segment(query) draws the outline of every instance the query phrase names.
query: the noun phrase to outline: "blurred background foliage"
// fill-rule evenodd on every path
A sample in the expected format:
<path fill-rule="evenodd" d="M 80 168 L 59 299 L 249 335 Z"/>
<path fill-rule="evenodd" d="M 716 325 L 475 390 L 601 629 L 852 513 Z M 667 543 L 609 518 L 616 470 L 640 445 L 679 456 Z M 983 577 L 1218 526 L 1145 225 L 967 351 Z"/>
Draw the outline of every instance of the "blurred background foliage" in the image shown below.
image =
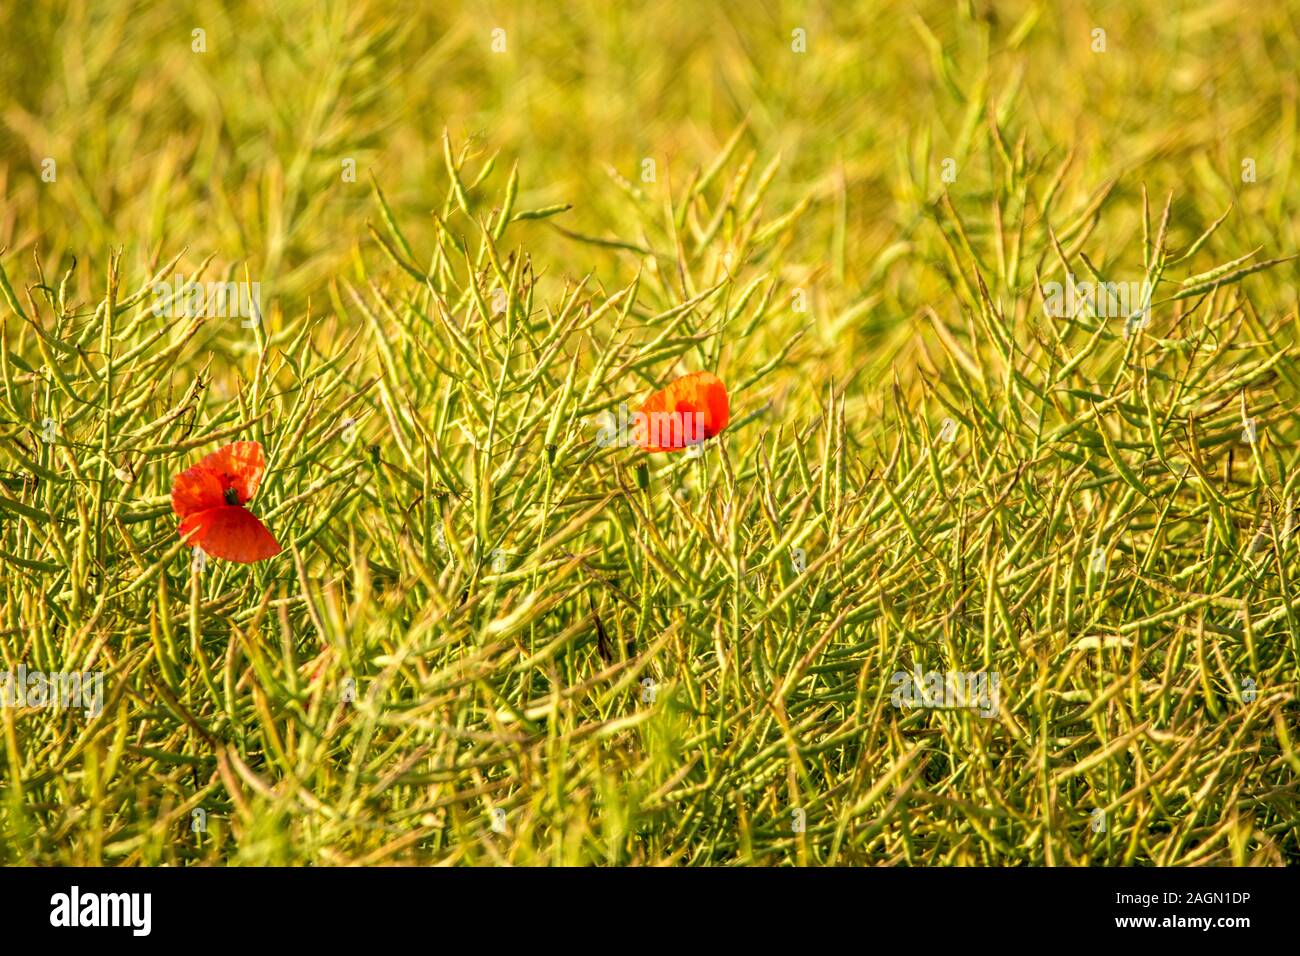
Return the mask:
<path fill-rule="evenodd" d="M 187 248 L 179 270 L 187 274 L 210 253 L 217 271 L 247 266 L 274 310 L 300 311 L 362 248 L 373 175 L 417 249 L 430 247 L 445 186 L 441 141 L 444 127 L 473 164 L 498 153 L 495 192 L 512 163 L 519 164 L 519 209 L 573 202 L 554 223 L 582 235 L 660 241 L 664 206 L 739 133 L 736 156 L 781 161 L 764 202 L 777 211 L 810 204 L 779 264 L 789 286 L 807 288 L 822 355 L 870 348 L 893 360 L 922 327 L 912 321 L 926 305 L 944 313 L 950 285 L 927 240 L 937 198 L 946 185 L 974 247 L 985 250 L 993 224 L 989 203 L 1020 187 L 999 168 L 998 152 L 1026 143 L 1020 164 L 1031 187 L 1025 250 L 1037 257 L 1047 248 L 1034 204 L 1068 158 L 1054 202 L 1064 212 L 1082 212 L 1107 187 L 1090 256 L 1140 279 L 1141 187 L 1159 204 L 1172 189 L 1171 246 L 1184 245 L 1233 205 L 1216 241 L 1242 252 L 1262 245 L 1276 254 L 1296 249 L 1296 62 L 1300 60 L 1300 10 L 1295 3 L 877 3 L 611 4 L 570 0 L 545 4 L 225 3 L 175 3 L 76 2 L 3 6 L 0 69 L 0 240 L 9 262 L 39 251 L 48 275 L 123 247 L 126 270 L 141 273 Z M 609 286 L 625 284 L 644 263 L 638 254 L 582 243 L 538 222 L 526 239 L 550 276 L 576 278 L 592 270 Z M 1287 308 L 1295 298 L 1290 282 L 1264 288 L 1262 306 Z M 993 289 L 1006 303 L 1033 290 L 1033 274 L 1023 269 L 1014 288 Z M 102 270 L 82 269 L 83 296 L 103 286 Z M 46 157 L 57 162 L 57 183 L 40 179 Z M 956 182 L 940 181 L 943 159 L 955 160 Z M 1242 183 L 1242 162 L 1255 161 L 1257 181 Z M 356 160 L 356 183 L 340 175 L 344 159 Z M 646 158 L 655 162 L 655 182 L 641 181 Z M 195 30 L 204 30 L 205 53 L 194 52 Z"/>

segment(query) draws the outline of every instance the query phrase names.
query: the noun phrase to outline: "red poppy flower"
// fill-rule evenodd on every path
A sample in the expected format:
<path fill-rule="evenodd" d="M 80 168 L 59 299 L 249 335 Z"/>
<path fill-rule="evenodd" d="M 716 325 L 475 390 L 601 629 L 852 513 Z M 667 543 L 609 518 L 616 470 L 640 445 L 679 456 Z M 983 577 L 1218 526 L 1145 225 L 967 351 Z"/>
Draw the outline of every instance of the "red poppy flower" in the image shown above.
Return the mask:
<path fill-rule="evenodd" d="M 197 464 L 175 477 L 172 489 L 172 506 L 181 521 L 178 532 L 188 545 L 201 547 L 206 554 L 234 562 L 249 563 L 272 557 L 281 551 L 281 547 L 268 529 L 243 506 L 253 497 L 265 470 L 263 451 L 258 442 L 235 442 L 205 457 Z"/>
<path fill-rule="evenodd" d="M 647 398 L 638 413 L 646 417 L 638 423 L 637 443 L 647 452 L 678 451 L 700 443 L 720 433 L 728 424 L 730 409 L 725 384 L 711 372 L 700 371 L 679 378 Z"/>

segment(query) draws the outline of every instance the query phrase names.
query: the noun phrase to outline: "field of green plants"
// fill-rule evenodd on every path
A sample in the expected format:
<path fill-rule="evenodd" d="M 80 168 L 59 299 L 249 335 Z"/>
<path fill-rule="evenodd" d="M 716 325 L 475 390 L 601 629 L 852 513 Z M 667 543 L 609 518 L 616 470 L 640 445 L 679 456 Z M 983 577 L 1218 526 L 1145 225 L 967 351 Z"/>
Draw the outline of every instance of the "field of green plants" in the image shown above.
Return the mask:
<path fill-rule="evenodd" d="M 1296 4 L 889 0 L 877 3 L 446 3 L 59 0 L 0 8 L 0 864 L 128 865 L 1280 865 L 1300 862 L 1300 307 L 1297 302 L 1300 10 Z M 178 533 L 171 482 L 209 452 L 245 440 L 265 449 L 266 471 L 250 508 L 284 548 L 256 564 L 198 558 Z M 696 455 L 600 443 L 601 424 L 680 376 L 705 369 L 727 383 L 731 422 Z M 101 681 L 94 706 L 11 692 L 18 670 Z M 898 695 L 901 683 L 981 674 L 984 707 Z"/>

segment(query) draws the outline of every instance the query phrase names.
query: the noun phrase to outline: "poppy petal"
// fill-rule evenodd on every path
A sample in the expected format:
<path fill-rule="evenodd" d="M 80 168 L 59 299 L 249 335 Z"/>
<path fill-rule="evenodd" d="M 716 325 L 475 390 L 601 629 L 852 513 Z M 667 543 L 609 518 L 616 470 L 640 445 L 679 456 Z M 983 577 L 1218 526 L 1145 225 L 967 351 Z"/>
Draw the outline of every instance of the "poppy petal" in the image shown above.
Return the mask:
<path fill-rule="evenodd" d="M 188 545 L 200 547 L 210 556 L 241 563 L 250 563 L 275 556 L 282 550 L 274 536 L 257 517 L 241 506 L 222 505 L 188 515 L 180 522 L 179 533 Z"/>
<path fill-rule="evenodd" d="M 226 446 L 200 460 L 197 464 L 175 477 L 172 490 L 172 502 L 175 513 L 183 519 L 194 513 L 232 503 L 226 496 L 227 489 L 234 489 L 237 504 L 244 504 L 253 497 L 265 470 L 265 461 L 261 445 L 256 442 L 237 442 Z"/>
<path fill-rule="evenodd" d="M 223 489 L 219 478 L 216 472 L 197 465 L 175 476 L 173 483 L 171 497 L 174 512 L 183 519 L 189 516 L 224 504 Z"/>
<path fill-rule="evenodd" d="M 706 370 L 683 376 L 647 398 L 639 410 L 648 418 L 639 443 L 646 452 L 677 451 L 719 434 L 729 422 L 729 401 L 725 386 L 717 376 Z M 703 434 L 695 438 L 697 421 L 703 427 Z"/>

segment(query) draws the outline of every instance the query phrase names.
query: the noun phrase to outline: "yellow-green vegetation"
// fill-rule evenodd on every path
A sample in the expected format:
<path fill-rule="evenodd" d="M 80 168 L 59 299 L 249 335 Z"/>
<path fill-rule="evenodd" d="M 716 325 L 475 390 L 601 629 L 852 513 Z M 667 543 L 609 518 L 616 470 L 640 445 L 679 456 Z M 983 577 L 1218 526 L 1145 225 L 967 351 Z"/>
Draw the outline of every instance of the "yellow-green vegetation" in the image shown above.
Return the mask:
<path fill-rule="evenodd" d="M 369 2 L 124 3 L 99 0 L 0 7 L 0 609 L 0 671 L 103 673 L 103 708 L 0 705 L 0 862 L 56 864 L 1276 864 L 1300 862 L 1299 525 L 1296 154 L 1300 17 L 1292 4 L 1035 2 L 386 4 Z M 168 501 L 172 476 L 231 440 L 261 441 L 269 466 L 254 507 L 286 549 L 262 564 L 192 563 Z M 716 370 L 731 390 L 732 424 L 697 458 L 599 444 L 598 418 L 694 369 Z M 995 708 L 895 706 L 896 674 L 921 672 L 995 677 Z M 187 314 L 185 280 L 256 288 L 253 315 Z M 1077 303 L 1077 283 L 1139 288 L 1146 321 Z"/>

